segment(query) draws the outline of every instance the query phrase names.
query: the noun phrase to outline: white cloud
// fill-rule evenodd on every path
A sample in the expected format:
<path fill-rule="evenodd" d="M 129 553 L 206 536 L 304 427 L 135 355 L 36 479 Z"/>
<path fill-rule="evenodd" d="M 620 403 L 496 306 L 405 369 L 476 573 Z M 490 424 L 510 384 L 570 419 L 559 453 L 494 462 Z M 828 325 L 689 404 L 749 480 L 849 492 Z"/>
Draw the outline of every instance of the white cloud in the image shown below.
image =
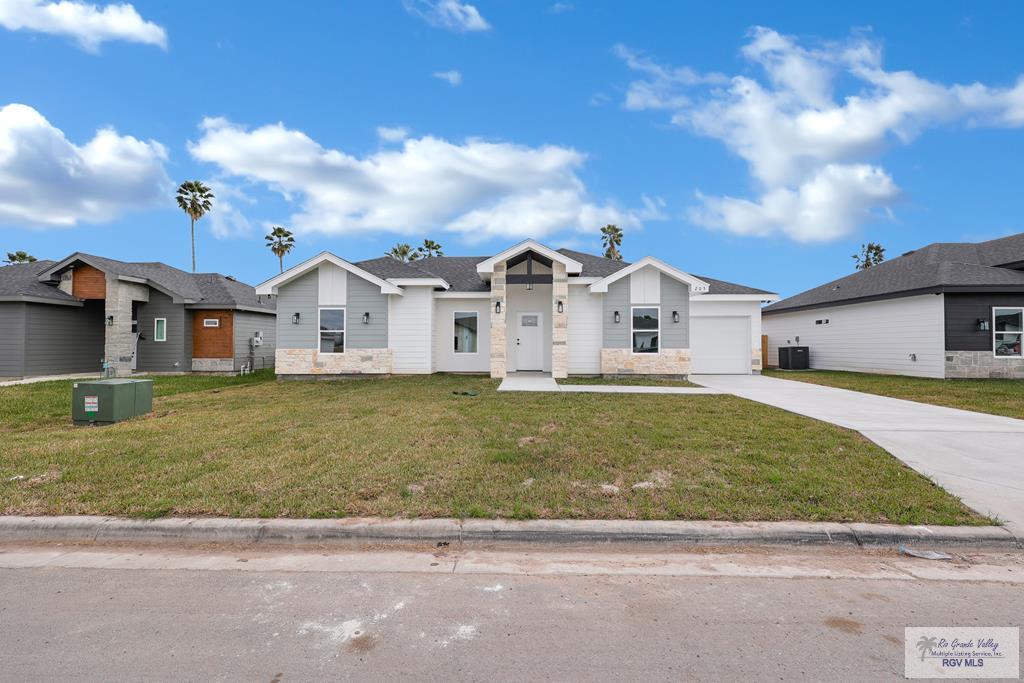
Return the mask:
<path fill-rule="evenodd" d="M 923 129 L 960 122 L 972 126 L 1024 126 L 1024 76 L 1013 87 L 997 88 L 980 84 L 946 85 L 921 78 L 909 71 L 885 71 L 880 45 L 863 35 L 810 48 L 767 28 L 755 28 L 740 54 L 763 72 L 763 78 L 737 75 L 723 84 L 685 68 L 665 68 L 619 45 L 615 51 L 631 69 L 644 75 L 630 84 L 624 104 L 627 109 L 669 109 L 675 124 L 718 141 L 746 161 L 761 195 L 755 200 L 698 195 L 702 204 L 691 211 L 691 218 L 699 224 L 741 234 L 767 235 L 781 232 L 798 241 L 828 241 L 851 233 L 878 210 L 888 210 L 900 197 L 899 187 L 885 170 L 873 163 L 893 143 L 910 144 Z M 848 95 L 837 96 L 836 89 L 854 84 Z"/>
<path fill-rule="evenodd" d="M 405 127 L 377 127 L 376 131 L 380 140 L 387 142 L 400 142 L 406 139 L 409 135 L 409 129 Z"/>
<path fill-rule="evenodd" d="M 406 139 L 400 148 L 381 150 L 362 158 L 334 149 L 325 148 L 303 133 L 276 123 L 251 130 L 224 119 L 206 119 L 201 123 L 201 139 L 188 145 L 196 160 L 217 164 L 219 175 L 264 184 L 298 207 L 287 223 L 295 232 L 338 234 L 385 232 L 426 236 L 445 230 L 461 234 L 467 242 L 496 237 L 541 237 L 562 231 L 592 231 L 609 222 L 628 228 L 639 228 L 643 220 L 659 219 L 663 202 L 645 198 L 643 209 L 634 210 L 592 201 L 576 171 L 584 164 L 584 155 L 573 149 L 555 146 L 532 147 L 470 138 L 460 144 L 429 136 Z"/>
<path fill-rule="evenodd" d="M 217 177 L 206 182 L 211 189 L 215 197 L 214 208 L 208 215 L 212 234 L 219 239 L 224 239 L 249 236 L 253 231 L 253 225 L 240 206 L 252 207 L 256 204 L 256 200 L 250 196 L 240 187 Z"/>
<path fill-rule="evenodd" d="M 550 7 L 550 11 L 555 14 L 559 14 L 573 11 L 575 9 L 575 5 L 571 3 L 567 2 L 563 2 L 559 1 L 561 2 L 556 2 Z"/>
<path fill-rule="evenodd" d="M 433 77 L 443 80 L 447 82 L 454 87 L 461 85 L 462 81 L 462 73 L 456 70 L 447 70 L 449 71 L 437 72 L 432 73 Z"/>
<path fill-rule="evenodd" d="M 473 5 L 452 0 L 405 0 L 404 5 L 407 11 L 422 18 L 432 26 L 458 32 L 486 31 L 491 29 L 490 25 Z"/>
<path fill-rule="evenodd" d="M 131 4 L 111 4 L 101 8 L 96 5 L 72 0 L 62 0 L 58 2 L 46 2 L 42 0 L 1 0 L 0 5 L 0 25 L 10 30 L 26 30 L 72 37 L 86 50 L 96 53 L 103 42 L 119 40 L 155 45 L 165 49 L 167 45 L 167 38 L 164 29 L 155 23 L 144 20 Z"/>
<path fill-rule="evenodd" d="M 73 226 L 80 222 L 101 222 L 111 220 L 127 210 L 171 201 L 173 187 L 163 167 L 168 155 L 160 143 L 120 135 L 112 128 L 101 128 L 90 141 L 81 146 L 75 145 L 33 108 L 22 104 L 10 104 L 0 108 L 0 223 L 23 225 L 36 228 Z"/>

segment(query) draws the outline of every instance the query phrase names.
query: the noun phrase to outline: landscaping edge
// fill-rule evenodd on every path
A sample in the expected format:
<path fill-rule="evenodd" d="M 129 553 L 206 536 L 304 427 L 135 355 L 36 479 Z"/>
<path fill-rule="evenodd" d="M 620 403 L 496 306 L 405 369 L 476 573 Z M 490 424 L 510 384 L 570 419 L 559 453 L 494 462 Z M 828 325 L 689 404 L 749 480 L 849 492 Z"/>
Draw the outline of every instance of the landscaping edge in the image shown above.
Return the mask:
<path fill-rule="evenodd" d="M 1024 541 L 1005 526 L 907 526 L 876 524 L 784 521 L 766 522 L 587 520 L 384 519 L 380 518 L 300 519 L 164 518 L 149 520 L 99 516 L 0 516 L 0 542 L 133 542 L 263 544 L 301 544 L 415 542 L 447 543 L 518 542 L 543 544 L 624 543 L 670 543 L 705 546 L 770 545 L 894 547 L 905 544 L 921 547 L 972 547 L 1014 549 L 1024 548 Z"/>

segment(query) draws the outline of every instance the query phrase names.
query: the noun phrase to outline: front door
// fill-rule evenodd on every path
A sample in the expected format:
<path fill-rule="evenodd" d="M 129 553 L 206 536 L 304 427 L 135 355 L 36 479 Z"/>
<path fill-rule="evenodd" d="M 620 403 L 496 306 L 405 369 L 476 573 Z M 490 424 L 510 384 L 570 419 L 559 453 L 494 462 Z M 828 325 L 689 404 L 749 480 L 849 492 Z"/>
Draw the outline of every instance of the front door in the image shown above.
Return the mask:
<path fill-rule="evenodd" d="M 518 325 L 516 341 L 516 370 L 521 371 L 543 371 L 543 334 L 542 313 L 518 313 Z"/>

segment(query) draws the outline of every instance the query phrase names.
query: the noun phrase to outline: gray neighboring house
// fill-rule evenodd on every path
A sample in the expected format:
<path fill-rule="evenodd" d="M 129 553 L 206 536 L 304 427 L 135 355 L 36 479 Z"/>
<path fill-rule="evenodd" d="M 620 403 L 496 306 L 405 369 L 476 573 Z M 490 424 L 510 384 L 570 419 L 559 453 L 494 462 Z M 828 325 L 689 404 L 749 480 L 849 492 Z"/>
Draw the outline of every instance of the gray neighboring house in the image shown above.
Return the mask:
<path fill-rule="evenodd" d="M 60 261 L 43 261 L 0 267 L 0 377 L 21 377 L 73 373 L 100 372 L 106 363 L 116 377 L 138 372 L 206 372 L 235 373 L 246 367 L 257 369 L 273 366 L 276 334 L 275 305 L 271 297 L 257 296 L 253 287 L 216 273 L 188 273 L 159 262 L 124 262 L 77 252 Z"/>
<path fill-rule="evenodd" d="M 1022 343 L 1024 315 L 1024 232 L 1013 236 L 976 243 L 933 243 L 899 257 L 782 300 L 762 309 L 764 333 L 768 336 L 769 364 L 777 363 L 779 346 L 794 345 L 809 346 L 811 368 L 909 375 L 939 378 L 1024 378 Z"/>

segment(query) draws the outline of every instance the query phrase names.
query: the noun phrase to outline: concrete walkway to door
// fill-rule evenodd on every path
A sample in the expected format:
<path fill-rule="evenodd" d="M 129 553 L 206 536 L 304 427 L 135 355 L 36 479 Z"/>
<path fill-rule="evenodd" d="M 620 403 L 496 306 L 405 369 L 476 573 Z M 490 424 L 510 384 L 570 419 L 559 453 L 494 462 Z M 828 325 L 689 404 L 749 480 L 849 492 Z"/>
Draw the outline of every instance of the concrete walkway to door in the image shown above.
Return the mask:
<path fill-rule="evenodd" d="M 695 383 L 789 411 L 858 431 L 914 469 L 928 476 L 977 511 L 1008 523 L 1015 534 L 1024 533 L 1024 420 L 954 409 L 807 383 L 761 376 L 725 375 L 697 375 L 690 378 Z"/>

